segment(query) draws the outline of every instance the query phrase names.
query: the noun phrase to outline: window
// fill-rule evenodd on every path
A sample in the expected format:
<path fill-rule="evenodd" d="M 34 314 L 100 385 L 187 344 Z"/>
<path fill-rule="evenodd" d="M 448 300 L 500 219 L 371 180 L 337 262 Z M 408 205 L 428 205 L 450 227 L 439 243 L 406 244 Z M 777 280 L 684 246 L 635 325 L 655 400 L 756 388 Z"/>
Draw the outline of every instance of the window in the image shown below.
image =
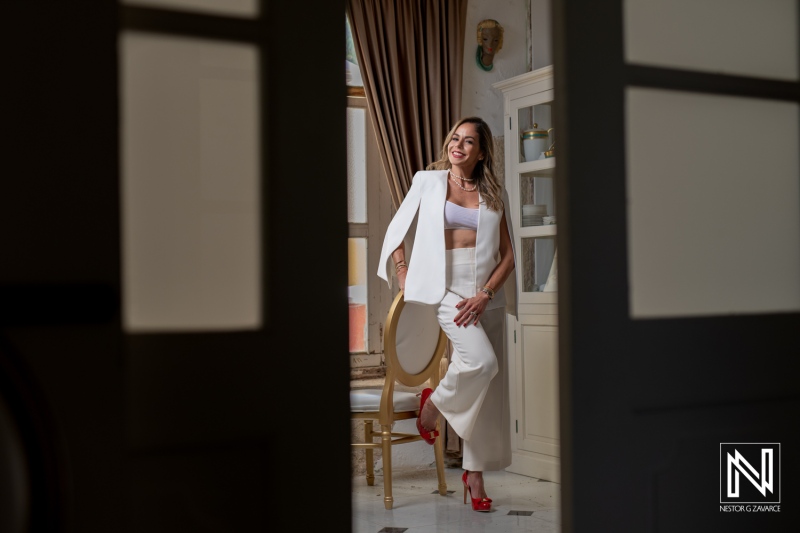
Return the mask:
<path fill-rule="evenodd" d="M 123 294 L 123 326 L 128 333 L 234 331 L 257 330 L 263 326 L 262 247 L 266 238 L 262 233 L 261 183 L 263 179 L 261 156 L 263 149 L 261 114 L 260 58 L 264 37 L 259 37 L 260 19 L 243 20 L 241 25 L 228 24 L 224 16 L 203 15 L 206 23 L 185 35 L 177 32 L 196 14 L 144 9 L 139 6 L 126 8 L 126 21 L 152 23 L 154 27 L 126 27 L 120 32 L 121 150 L 121 203 Z M 125 3 L 188 9 L 205 6 L 212 11 L 232 12 L 238 17 L 257 17 L 256 4 L 245 0 L 236 3 L 192 0 L 149 0 Z"/>
<path fill-rule="evenodd" d="M 346 60 L 345 64 L 347 92 L 348 96 L 365 96 L 360 69 L 356 55 L 355 48 L 349 21 L 346 16 Z"/>
<path fill-rule="evenodd" d="M 393 296 L 385 282 L 377 276 L 379 256 L 386 228 L 391 217 L 391 202 L 378 152 L 377 140 L 367 113 L 366 99 L 362 97 L 348 97 L 347 119 L 348 171 L 348 211 L 349 237 L 348 241 L 349 273 L 348 290 L 350 317 L 350 345 L 351 367 L 376 367 L 381 365 L 383 323 Z"/>
<path fill-rule="evenodd" d="M 382 343 L 383 323 L 393 296 L 387 286 L 377 275 L 379 256 L 385 231 L 391 216 L 391 201 L 379 156 L 377 139 L 368 115 L 367 105 L 349 23 L 346 17 L 346 75 L 348 94 L 347 121 L 348 209 L 349 236 L 348 241 L 348 269 L 349 329 L 351 368 L 380 367 L 382 362 Z"/>

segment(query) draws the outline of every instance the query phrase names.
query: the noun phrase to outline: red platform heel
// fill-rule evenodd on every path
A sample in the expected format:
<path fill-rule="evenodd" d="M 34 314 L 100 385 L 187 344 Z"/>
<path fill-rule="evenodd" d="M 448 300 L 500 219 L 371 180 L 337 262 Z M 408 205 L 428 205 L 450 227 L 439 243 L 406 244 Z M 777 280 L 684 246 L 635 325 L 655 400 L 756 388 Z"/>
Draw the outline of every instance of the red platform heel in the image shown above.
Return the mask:
<path fill-rule="evenodd" d="M 472 498 L 471 493 L 471 489 L 468 483 L 467 477 L 469 471 L 465 471 L 462 477 L 462 479 L 464 486 L 464 503 L 467 504 L 467 494 L 469 494 L 471 501 L 472 509 L 479 512 L 490 512 L 492 509 L 492 498 Z"/>
<path fill-rule="evenodd" d="M 435 438 L 439 435 L 438 431 L 434 430 L 429 431 L 422 427 L 420 420 L 423 407 L 431 394 L 433 392 L 431 388 L 426 388 L 421 393 L 419 415 L 416 420 L 416 426 L 419 433 L 428 444 L 434 444 Z"/>

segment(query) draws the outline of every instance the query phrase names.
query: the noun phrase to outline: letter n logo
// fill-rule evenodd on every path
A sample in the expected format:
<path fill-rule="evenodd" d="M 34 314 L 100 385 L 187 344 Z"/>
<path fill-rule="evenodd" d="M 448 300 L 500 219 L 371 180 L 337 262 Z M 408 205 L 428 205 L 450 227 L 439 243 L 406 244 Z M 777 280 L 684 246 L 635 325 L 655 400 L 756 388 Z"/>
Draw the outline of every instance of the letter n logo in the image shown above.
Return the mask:
<path fill-rule="evenodd" d="M 757 504 L 780 503 L 780 443 L 720 443 L 720 503 L 753 503 Z"/>

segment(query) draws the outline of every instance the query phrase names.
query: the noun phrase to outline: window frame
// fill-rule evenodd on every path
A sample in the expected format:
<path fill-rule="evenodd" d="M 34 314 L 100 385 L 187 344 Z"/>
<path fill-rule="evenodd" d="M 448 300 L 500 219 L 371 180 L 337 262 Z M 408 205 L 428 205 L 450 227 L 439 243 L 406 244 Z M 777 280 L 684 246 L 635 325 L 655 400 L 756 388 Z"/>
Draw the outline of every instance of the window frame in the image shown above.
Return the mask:
<path fill-rule="evenodd" d="M 391 199 L 388 189 L 388 184 L 379 153 L 378 141 L 369 114 L 366 97 L 347 96 L 347 107 L 363 109 L 365 113 L 366 162 L 365 162 L 367 194 L 367 223 L 348 223 L 348 238 L 367 238 L 367 353 L 350 353 L 350 367 L 363 372 L 369 368 L 383 367 L 383 333 L 385 320 L 393 295 L 387 284 L 377 276 L 381 249 L 386 230 L 393 214 Z"/>

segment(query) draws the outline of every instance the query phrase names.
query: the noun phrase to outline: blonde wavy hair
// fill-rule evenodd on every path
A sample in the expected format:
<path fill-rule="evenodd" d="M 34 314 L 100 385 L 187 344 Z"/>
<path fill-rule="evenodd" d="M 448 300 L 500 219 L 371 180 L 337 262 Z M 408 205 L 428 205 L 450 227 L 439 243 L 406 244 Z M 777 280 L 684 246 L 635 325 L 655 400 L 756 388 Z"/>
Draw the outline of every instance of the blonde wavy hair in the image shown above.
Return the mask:
<path fill-rule="evenodd" d="M 479 149 L 484 153 L 484 159 L 478 160 L 473 172 L 473 178 L 480 194 L 487 207 L 491 210 L 502 212 L 504 207 L 502 196 L 502 188 L 495 174 L 493 137 L 489 126 L 484 120 L 478 117 L 468 117 L 460 119 L 451 129 L 444 140 L 440 159 L 428 165 L 425 170 L 449 170 L 452 166 L 449 159 L 448 146 L 457 129 L 465 123 L 473 124 L 477 130 L 479 142 Z"/>
<path fill-rule="evenodd" d="M 482 29 L 493 29 L 495 28 L 499 30 L 499 39 L 497 47 L 498 52 L 502 49 L 503 45 L 504 28 L 499 22 L 493 19 L 485 19 L 478 24 L 477 29 L 477 44 L 482 45 Z"/>

